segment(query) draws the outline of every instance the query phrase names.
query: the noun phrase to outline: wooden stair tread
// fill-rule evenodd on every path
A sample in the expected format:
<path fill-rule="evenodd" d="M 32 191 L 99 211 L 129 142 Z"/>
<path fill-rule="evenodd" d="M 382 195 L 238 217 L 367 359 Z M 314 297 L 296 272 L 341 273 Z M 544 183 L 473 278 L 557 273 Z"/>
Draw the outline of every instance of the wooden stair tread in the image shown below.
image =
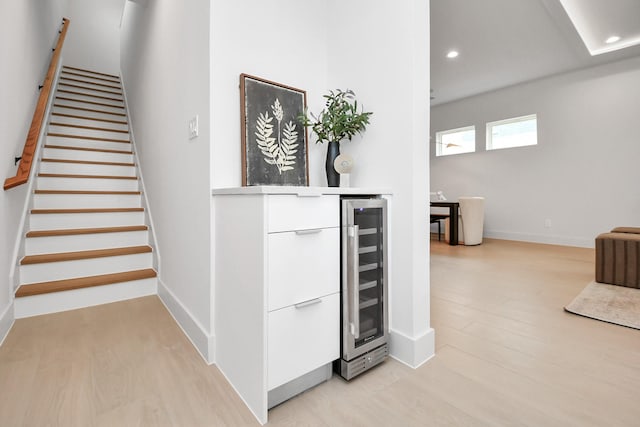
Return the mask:
<path fill-rule="evenodd" d="M 69 252 L 34 255 L 24 256 L 20 262 L 21 265 L 27 265 L 45 263 L 70 261 L 108 257 L 127 255 L 139 254 L 152 252 L 152 248 L 146 244 L 142 246 L 138 246 L 82 251 Z"/>
<path fill-rule="evenodd" d="M 78 278 L 21 285 L 17 290 L 15 296 L 18 297 L 23 297 L 48 293 L 64 291 L 104 285 L 144 279 L 157 277 L 157 273 L 152 269 L 145 269 L 94 276 L 82 277 Z"/>
<path fill-rule="evenodd" d="M 78 83 L 82 83 L 92 85 L 120 90 L 122 89 L 118 86 L 110 85 L 104 83 L 94 82 L 79 79 L 70 77 L 66 77 L 61 75 L 60 80 L 72 81 Z"/>
<path fill-rule="evenodd" d="M 136 165 L 134 163 L 120 162 L 112 162 L 90 161 L 79 160 L 63 159 L 58 159 L 42 158 L 40 162 L 64 163 L 83 164 L 96 165 L 119 166 L 132 167 Z"/>
<path fill-rule="evenodd" d="M 122 96 L 122 92 L 116 92 L 109 90 L 97 88 L 89 87 L 81 85 L 74 84 L 61 81 L 58 86 L 61 86 L 70 87 L 78 89 L 93 91 L 115 95 Z M 90 94 L 86 94 L 84 95 L 88 95 Z"/>
<path fill-rule="evenodd" d="M 64 77 L 65 74 L 70 76 L 74 76 L 83 78 L 87 79 L 96 80 L 112 83 L 117 85 L 121 85 L 120 81 L 118 81 L 106 78 L 96 76 L 92 75 L 88 75 L 62 69 L 61 72 L 61 77 Z M 87 81 L 88 83 L 92 83 L 92 81 Z"/>
<path fill-rule="evenodd" d="M 64 195 L 140 195 L 142 191 L 106 191 L 84 190 L 39 190 L 34 190 L 34 194 Z"/>
<path fill-rule="evenodd" d="M 80 111 L 91 112 L 101 114 L 105 114 L 117 116 L 122 117 L 126 117 L 126 113 L 110 112 L 111 111 L 98 110 L 87 108 L 57 104 L 54 103 L 52 107 L 70 109 Z"/>
<path fill-rule="evenodd" d="M 96 141 L 109 142 L 126 143 L 130 143 L 130 140 L 124 140 L 108 138 L 99 137 L 95 137 L 79 135 L 75 135 L 56 133 L 50 132 L 46 134 L 49 136 L 67 138 L 76 139 L 80 139 Z"/>
<path fill-rule="evenodd" d="M 43 148 L 57 149 L 70 150 L 83 151 L 100 152 L 104 153 L 125 154 L 129 155 L 134 153 L 130 152 L 132 151 L 116 150 L 106 149 L 102 149 L 83 147 L 69 146 L 59 145 L 45 144 Z M 55 134 L 57 135 L 47 134 L 50 136 L 63 136 Z"/>
<path fill-rule="evenodd" d="M 68 90 L 66 89 L 60 89 L 60 88 L 56 90 L 58 93 L 62 93 L 81 96 L 89 97 L 94 98 L 111 101 L 118 102 L 123 102 L 123 99 L 108 97 L 100 95 L 97 95 L 80 92 Z"/>
<path fill-rule="evenodd" d="M 134 208 L 90 208 L 68 209 L 33 209 L 29 212 L 32 214 L 77 214 L 100 213 L 115 213 L 138 212 L 143 212 L 145 208 L 139 207 Z"/>
<path fill-rule="evenodd" d="M 53 112 L 50 114 L 53 116 L 72 118 L 84 120 L 97 121 L 110 123 L 123 125 L 127 125 L 129 124 L 125 121 L 117 120 L 112 120 L 108 119 L 83 116 Z"/>
<path fill-rule="evenodd" d="M 124 106 L 120 106 L 92 101 L 82 100 L 72 98 L 56 96 L 55 100 L 60 100 L 74 102 L 84 103 L 94 105 L 102 106 L 119 109 L 124 110 L 125 108 Z"/>
<path fill-rule="evenodd" d="M 105 179 L 128 180 L 138 180 L 138 176 L 125 176 L 103 175 L 90 175 L 68 174 L 39 173 L 37 177 L 50 178 L 62 178 L 85 179 Z"/>
<path fill-rule="evenodd" d="M 119 81 L 119 76 L 108 74 L 101 72 L 94 71 L 76 67 L 64 65 L 62 68 L 64 69 L 68 69 L 82 72 L 87 73 L 99 75 L 116 79 Z"/>
<path fill-rule="evenodd" d="M 112 227 L 90 228 L 71 229 L 51 230 L 41 230 L 29 231 L 26 235 L 27 238 L 42 237 L 65 236 L 72 235 L 97 234 L 108 233 L 124 232 L 145 231 L 149 228 L 145 225 L 136 225 L 134 226 L 122 226 Z"/>
<path fill-rule="evenodd" d="M 49 125 L 52 126 L 56 126 L 76 128 L 81 129 L 101 131 L 107 132 L 124 133 L 126 134 L 130 132 L 128 130 L 114 129 L 98 127 L 73 124 L 65 123 L 54 122 L 50 122 Z"/>
<path fill-rule="evenodd" d="M 124 140 L 108 138 L 77 135 L 74 135 L 55 133 L 50 132 L 46 134 L 49 136 L 66 138 L 77 139 L 90 140 L 94 141 L 109 142 L 126 143 L 130 143 L 130 140 Z"/>

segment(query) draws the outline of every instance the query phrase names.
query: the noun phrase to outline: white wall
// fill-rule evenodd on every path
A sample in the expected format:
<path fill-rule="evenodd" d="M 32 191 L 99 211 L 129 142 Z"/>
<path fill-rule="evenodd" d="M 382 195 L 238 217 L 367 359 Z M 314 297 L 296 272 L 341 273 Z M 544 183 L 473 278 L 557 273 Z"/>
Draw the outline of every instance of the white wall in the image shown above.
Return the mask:
<path fill-rule="evenodd" d="M 209 86 L 209 0 L 191 0 L 179 2 L 168 0 L 158 0 L 140 4 L 130 2 L 126 4 L 121 34 L 122 72 L 141 169 L 154 222 L 158 246 L 162 257 L 159 274 L 159 293 L 174 315 L 206 359 L 210 360 L 212 333 L 210 319 L 211 315 L 210 248 L 210 165 Z M 188 120 L 199 114 L 199 138 L 188 140 Z"/>
<path fill-rule="evenodd" d="M 211 14 L 211 66 L 212 178 L 211 183 L 214 188 L 241 186 L 240 108 L 239 75 L 245 73 L 305 90 L 309 107 L 316 112 L 323 103 L 321 96 L 326 90 L 328 64 L 326 42 L 327 7 L 325 1 L 301 2 L 294 0 L 276 0 L 269 2 L 257 0 L 243 0 L 237 1 L 213 0 Z M 327 185 L 321 168 L 326 147 L 309 142 L 310 186 Z"/>
<path fill-rule="evenodd" d="M 427 221 L 429 181 L 428 165 L 429 99 L 429 3 L 421 0 L 379 1 L 373 6 L 370 1 L 362 0 L 341 1 L 330 0 L 329 51 L 329 87 L 353 88 L 366 109 L 374 112 L 371 123 L 364 136 L 342 144 L 343 150 L 353 156 L 355 165 L 352 175 L 352 185 L 357 187 L 380 186 L 391 187 L 393 191 L 391 226 L 391 250 L 390 325 L 392 337 L 391 354 L 411 366 L 417 366 L 433 354 L 433 331 L 430 327 L 429 246 L 428 225 Z"/>
<path fill-rule="evenodd" d="M 431 190 L 442 190 L 450 200 L 465 195 L 485 196 L 485 236 L 505 239 L 593 247 L 595 235 L 621 225 L 640 226 L 640 198 L 635 185 L 640 181 L 640 140 L 637 123 L 640 112 L 640 58 L 636 58 L 582 70 L 516 86 L 432 108 L 431 113 L 433 142 L 437 131 L 471 125 L 476 125 L 477 153 L 435 158 L 432 149 L 431 166 Z M 538 146 L 485 152 L 485 122 L 533 113 L 538 114 Z M 545 219 L 551 220 L 551 228 L 545 227 Z"/>
<path fill-rule="evenodd" d="M 72 23 L 67 34 L 64 63 L 68 65 L 116 75 L 120 73 L 120 54 L 119 29 L 123 6 L 126 0 L 66 0 L 69 2 L 68 17 Z"/>
<path fill-rule="evenodd" d="M 4 82 L 0 102 L 0 169 L 1 181 L 15 175 L 14 156 L 20 156 L 23 148 L 39 94 L 38 87 L 44 80 L 51 58 L 51 50 L 55 45 L 66 5 L 64 1 L 48 1 L 27 0 L 16 2 L 0 2 L 0 14 L 3 18 L 3 23 L 0 27 L 0 37 L 3 41 L 0 45 L 0 79 Z M 6 191 L 0 190 L 0 227 L 2 234 L 0 241 L 0 343 L 13 320 L 13 289 L 9 278 L 16 235 L 26 198 L 26 184 Z"/>

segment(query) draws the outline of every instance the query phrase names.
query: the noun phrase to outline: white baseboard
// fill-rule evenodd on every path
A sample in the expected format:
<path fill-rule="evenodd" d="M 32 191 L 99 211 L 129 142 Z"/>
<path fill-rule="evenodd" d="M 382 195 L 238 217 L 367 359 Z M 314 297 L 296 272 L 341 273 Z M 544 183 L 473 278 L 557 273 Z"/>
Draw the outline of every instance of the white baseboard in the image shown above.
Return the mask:
<path fill-rule="evenodd" d="M 14 322 L 14 311 L 13 302 L 10 302 L 4 310 L 0 315 L 0 345 L 2 345 L 12 326 Z"/>
<path fill-rule="evenodd" d="M 435 355 L 435 329 L 429 328 L 424 334 L 418 337 L 414 338 L 409 337 L 397 331 L 390 330 L 390 356 L 412 368 L 416 369 Z"/>
<path fill-rule="evenodd" d="M 179 326 L 208 365 L 215 363 L 215 336 L 209 334 L 176 297 L 162 281 L 158 278 L 158 295 L 165 306 Z"/>
<path fill-rule="evenodd" d="M 485 230 L 484 237 L 505 240 L 510 240 L 535 243 L 588 248 L 595 248 L 595 236 L 591 238 L 572 237 L 553 235 L 541 235 L 529 233 L 518 233 L 489 230 Z"/>

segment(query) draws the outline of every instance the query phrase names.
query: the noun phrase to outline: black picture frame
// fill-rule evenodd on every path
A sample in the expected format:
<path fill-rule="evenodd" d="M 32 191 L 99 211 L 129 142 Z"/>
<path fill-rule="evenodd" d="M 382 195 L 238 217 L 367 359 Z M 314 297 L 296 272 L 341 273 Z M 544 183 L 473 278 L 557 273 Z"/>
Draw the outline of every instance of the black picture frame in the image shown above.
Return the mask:
<path fill-rule="evenodd" d="M 307 129 L 300 123 L 299 118 L 304 113 L 306 106 L 306 91 L 243 73 L 240 77 L 242 168 L 242 186 L 274 185 L 308 186 L 308 142 Z"/>

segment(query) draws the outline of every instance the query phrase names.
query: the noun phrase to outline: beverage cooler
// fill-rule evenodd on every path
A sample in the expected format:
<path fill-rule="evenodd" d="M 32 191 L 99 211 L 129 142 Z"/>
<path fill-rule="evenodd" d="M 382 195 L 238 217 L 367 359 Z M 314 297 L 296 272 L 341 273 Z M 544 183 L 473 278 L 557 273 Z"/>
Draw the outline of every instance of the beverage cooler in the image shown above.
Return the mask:
<path fill-rule="evenodd" d="M 341 358 L 335 364 L 335 371 L 348 380 L 373 367 L 382 362 L 388 354 L 388 299 L 387 200 L 379 198 L 349 198 L 343 197 L 341 201 L 341 316 L 342 323 L 341 340 Z"/>

